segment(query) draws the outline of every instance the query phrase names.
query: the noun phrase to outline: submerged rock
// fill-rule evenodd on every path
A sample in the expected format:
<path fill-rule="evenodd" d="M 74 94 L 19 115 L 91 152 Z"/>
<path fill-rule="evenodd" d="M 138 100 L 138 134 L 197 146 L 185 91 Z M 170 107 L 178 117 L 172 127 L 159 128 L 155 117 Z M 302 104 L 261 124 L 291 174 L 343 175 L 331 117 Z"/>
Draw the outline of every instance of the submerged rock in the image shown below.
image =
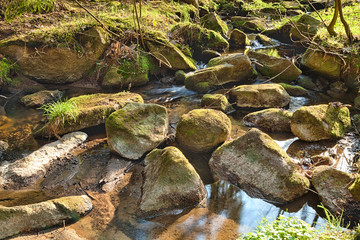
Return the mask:
<path fill-rule="evenodd" d="M 106 131 L 110 150 L 125 158 L 134 160 L 138 159 L 147 152 L 155 148 L 166 139 L 168 131 L 168 122 L 167 109 L 161 105 L 153 104 L 132 103 L 128 103 L 121 109 L 111 114 L 106 121 Z"/>
<path fill-rule="evenodd" d="M 72 149 L 76 147 L 85 141 L 87 137 L 87 134 L 82 132 L 74 132 L 63 136 L 62 139 L 45 145 L 27 156 L 12 163 L 4 163 L 0 168 L 0 189 L 17 189 L 29 186 L 35 183 L 46 175 L 47 172 L 50 167 L 57 159 L 62 157 L 69 153 Z"/>
<path fill-rule="evenodd" d="M 198 70 L 193 73 L 186 76 L 185 83 L 186 88 L 199 92 L 204 93 L 217 86 L 232 82 L 246 83 L 250 83 L 256 74 L 256 73 L 252 66 L 249 58 L 245 55 L 240 53 L 241 54 L 230 54 L 223 56 L 214 58 L 209 61 L 208 65 L 209 67 L 205 69 Z"/>
<path fill-rule="evenodd" d="M 225 36 L 227 34 L 228 28 L 225 22 L 222 20 L 220 18 L 215 12 L 211 12 L 211 13 L 204 15 L 206 16 L 201 17 L 200 21 L 201 25 L 208 29 L 210 29 L 220 33 L 221 34 Z"/>
<path fill-rule="evenodd" d="M 241 85 L 232 89 L 230 93 L 231 98 L 236 102 L 236 107 L 260 108 L 280 108 L 286 106 L 290 103 L 290 96 L 281 85 L 277 84 L 260 84 L 256 85 Z"/>
<path fill-rule="evenodd" d="M 92 210 L 92 204 L 90 198 L 84 195 L 82 196 L 73 196 L 60 198 L 34 204 L 11 207 L 6 207 L 0 206 L 0 237 L 1 239 L 21 233 L 48 228 L 55 225 L 59 225 L 68 220 L 75 221 L 79 220 L 83 216 Z"/>
<path fill-rule="evenodd" d="M 236 29 L 234 29 L 230 34 L 229 45 L 230 43 L 230 48 L 236 49 L 240 48 L 244 48 L 246 46 L 250 45 L 250 42 L 246 34 L 240 30 Z"/>
<path fill-rule="evenodd" d="M 316 141 L 328 139 L 334 139 L 342 137 L 347 129 L 351 126 L 351 122 L 349 110 L 347 107 L 342 107 L 340 103 L 333 103 L 310 106 L 306 106 L 302 107 L 294 112 L 291 121 L 291 130 L 293 134 L 302 140 L 309 141 Z"/>
<path fill-rule="evenodd" d="M 350 174 L 343 172 L 328 166 L 320 166 L 315 168 L 312 175 L 312 183 L 319 195 L 324 206 L 333 214 L 337 216 L 343 215 L 342 217 L 355 223 L 357 223 L 360 219 L 360 204 L 359 199 L 356 199 L 349 190 L 349 186 L 353 180 Z"/>
<path fill-rule="evenodd" d="M 256 64 L 256 70 L 260 72 L 263 75 L 272 78 L 271 82 L 282 82 L 289 83 L 297 79 L 302 72 L 295 65 L 292 61 L 287 59 L 270 56 L 266 54 L 251 51 L 247 53 L 249 57 L 257 60 L 261 65 Z"/>
<path fill-rule="evenodd" d="M 244 126 L 260 128 L 261 129 L 268 132 L 291 132 L 290 124 L 291 120 L 292 114 L 291 112 L 283 109 L 273 108 L 269 108 L 271 109 L 267 109 L 260 111 L 254 112 L 246 115 L 243 119 Z"/>
<path fill-rule="evenodd" d="M 77 39 L 77 42 L 83 51 L 82 57 L 79 55 L 77 51 L 73 50 L 68 47 L 64 48 L 59 47 L 55 48 L 44 47 L 39 52 L 38 49 L 27 46 L 15 45 L 5 46 L 0 48 L 0 53 L 9 56 L 17 62 L 23 74 L 41 83 L 60 84 L 71 83 L 77 81 L 90 70 L 101 56 L 109 44 L 107 34 L 100 28 L 93 28 L 80 35 L 79 39 Z"/>
<path fill-rule="evenodd" d="M 176 141 L 182 146 L 193 151 L 199 152 L 203 152 L 208 151 L 216 147 L 220 144 L 224 142 L 229 136 L 231 128 L 231 121 L 223 112 L 215 110 L 209 109 L 195 109 L 186 114 L 182 115 L 181 119 L 180 119 L 176 129 Z"/>
<path fill-rule="evenodd" d="M 164 65 L 173 70 L 195 70 L 197 69 L 195 65 L 190 58 L 184 55 L 176 46 L 171 43 L 170 43 L 167 39 L 159 38 L 154 41 L 150 40 L 146 41 L 146 44 L 152 54 L 162 61 Z"/>
<path fill-rule="evenodd" d="M 329 53 L 326 53 L 320 50 L 315 50 L 309 47 L 303 55 L 301 60 L 301 64 L 311 71 L 322 76 L 327 77 L 334 79 L 339 79 L 341 76 L 342 61 L 340 57 Z"/>
<path fill-rule="evenodd" d="M 228 101 L 225 95 L 221 94 L 206 94 L 202 97 L 201 102 L 201 106 L 207 108 L 218 110 L 225 112 L 230 108 L 231 108 L 231 106 Z"/>
<path fill-rule="evenodd" d="M 21 98 L 21 102 L 27 107 L 39 107 L 47 103 L 58 100 L 63 96 L 63 92 L 62 92 L 58 90 L 51 91 L 49 90 L 44 90 L 28 95 L 27 95 Z"/>
<path fill-rule="evenodd" d="M 146 156 L 145 161 L 145 167 L 144 171 L 145 179 L 142 188 L 142 195 L 137 214 L 145 217 L 157 215 L 167 211 L 185 208 L 194 206 L 200 203 L 206 196 L 206 190 L 202 181 L 196 171 L 179 149 L 172 147 L 167 147 L 164 149 L 155 149 Z"/>
<path fill-rule="evenodd" d="M 306 193 L 309 186 L 309 181 L 300 170 L 299 166 L 295 164 L 282 148 L 276 144 L 276 143 L 271 137 L 257 129 L 252 129 L 241 137 L 235 140 L 226 143 L 219 147 L 212 155 L 209 164 L 213 173 L 220 178 L 226 180 L 247 192 L 250 196 L 265 199 L 282 203 L 290 202 Z"/>
<path fill-rule="evenodd" d="M 139 94 L 127 92 L 121 92 L 113 94 L 104 94 L 100 93 L 96 94 L 84 95 L 77 97 L 73 97 L 66 102 L 76 110 L 77 114 L 66 114 L 63 116 L 59 116 L 52 121 L 47 124 L 42 131 L 42 134 L 46 136 L 53 135 L 55 131 L 59 135 L 70 132 L 80 130 L 84 128 L 95 126 L 105 122 L 105 119 L 113 112 L 123 107 L 126 103 L 131 102 L 138 102 L 143 103 L 143 99 Z"/>

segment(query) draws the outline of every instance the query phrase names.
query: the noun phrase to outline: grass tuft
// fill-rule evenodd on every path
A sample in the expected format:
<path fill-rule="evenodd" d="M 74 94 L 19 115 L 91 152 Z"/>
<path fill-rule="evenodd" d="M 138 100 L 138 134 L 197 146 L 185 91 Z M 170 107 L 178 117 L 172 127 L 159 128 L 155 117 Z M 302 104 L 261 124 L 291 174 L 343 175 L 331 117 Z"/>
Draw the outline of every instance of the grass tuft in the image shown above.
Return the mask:
<path fill-rule="evenodd" d="M 76 121 L 76 118 L 79 114 L 77 106 L 75 103 L 68 101 L 64 100 L 66 101 L 60 101 L 49 103 L 44 105 L 39 108 L 40 109 L 44 111 L 43 115 L 48 117 L 48 123 L 52 123 L 57 120 L 59 125 L 61 122 L 64 126 L 65 122 L 65 119 L 68 119 L 68 115 L 69 116 Z"/>

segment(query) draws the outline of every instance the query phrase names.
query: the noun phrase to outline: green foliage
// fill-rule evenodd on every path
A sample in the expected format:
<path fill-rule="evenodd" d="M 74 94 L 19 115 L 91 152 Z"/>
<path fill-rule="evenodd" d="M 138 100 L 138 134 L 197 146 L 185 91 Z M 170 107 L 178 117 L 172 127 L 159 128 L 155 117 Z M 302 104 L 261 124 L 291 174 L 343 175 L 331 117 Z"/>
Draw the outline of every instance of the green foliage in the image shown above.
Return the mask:
<path fill-rule="evenodd" d="M 19 16 L 20 16 L 25 13 L 32 13 L 36 14 L 41 13 L 45 13 L 50 12 L 54 10 L 54 0 L 13 0 L 6 6 L 5 13 L 5 17 L 6 21 L 10 21 Z"/>
<path fill-rule="evenodd" d="M 3 82 L 8 83 L 12 83 L 12 79 L 10 77 L 11 72 L 15 70 L 17 70 L 17 65 L 12 62 L 6 58 L 2 58 L 0 62 L 0 83 Z"/>
<path fill-rule="evenodd" d="M 140 75 L 138 74 L 147 73 L 150 69 L 150 62 L 148 58 L 148 57 L 143 54 L 136 54 L 136 61 L 129 59 L 120 59 L 120 65 L 118 69 L 118 73 L 122 75 L 125 80 L 131 76 Z"/>
<path fill-rule="evenodd" d="M 79 114 L 77 106 L 74 102 L 69 101 L 65 100 L 66 101 L 60 101 L 49 103 L 44 105 L 39 108 L 40 109 L 44 111 L 43 115 L 48 117 L 48 123 L 52 123 L 55 121 L 59 121 L 56 123 L 60 124 L 60 121 L 64 126 L 66 118 L 67 120 L 69 116 L 76 121 L 76 118 Z"/>

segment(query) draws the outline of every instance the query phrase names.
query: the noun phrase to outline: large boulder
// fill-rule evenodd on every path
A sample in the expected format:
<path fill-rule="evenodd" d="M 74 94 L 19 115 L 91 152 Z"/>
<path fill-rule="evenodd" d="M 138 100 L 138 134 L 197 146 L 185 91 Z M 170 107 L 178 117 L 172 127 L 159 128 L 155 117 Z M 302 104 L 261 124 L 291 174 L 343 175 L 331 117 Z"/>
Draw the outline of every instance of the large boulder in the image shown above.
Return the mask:
<path fill-rule="evenodd" d="M 171 30 L 171 34 L 172 38 L 176 39 L 180 38 L 192 48 L 195 52 L 195 54 L 200 54 L 204 50 L 209 49 L 218 51 L 222 51 L 226 49 L 229 45 L 225 38 L 222 37 L 220 33 L 216 32 L 216 31 L 203 28 L 197 24 L 189 23 L 179 23 Z"/>
<path fill-rule="evenodd" d="M 233 27 L 239 29 L 249 32 L 260 32 L 264 31 L 267 27 L 266 23 L 265 23 L 264 19 L 255 17 L 249 17 L 235 16 L 231 18 L 231 20 Z"/>
<path fill-rule="evenodd" d="M 229 136 L 231 129 L 231 120 L 222 112 L 217 110 L 207 109 L 195 109 L 186 114 L 182 115 L 177 126 L 176 131 L 176 140 L 179 144 L 185 148 L 198 152 L 203 152 L 208 151 L 213 149 L 226 140 Z"/>
<path fill-rule="evenodd" d="M 209 67 L 204 69 L 198 70 L 193 73 L 187 75 L 185 79 L 185 85 L 188 89 L 204 93 L 217 86 L 232 82 L 246 83 L 250 83 L 256 75 L 254 68 L 252 67 L 250 59 L 246 55 L 239 53 L 235 54 L 230 54 L 214 58 L 209 61 L 208 65 Z"/>
<path fill-rule="evenodd" d="M 230 92 L 231 99 L 235 101 L 237 107 L 260 108 L 280 108 L 286 106 L 290 103 L 290 96 L 281 85 L 277 84 L 260 84 L 256 85 L 243 85 L 233 88 Z"/>
<path fill-rule="evenodd" d="M 0 189 L 16 189 L 29 186 L 35 183 L 39 180 L 45 176 L 51 166 L 55 161 L 69 153 L 72 149 L 76 147 L 82 143 L 87 139 L 87 134 L 82 132 L 74 132 L 63 136 L 62 139 L 45 145 L 39 149 L 33 152 L 27 156 L 14 162 L 9 164 L 5 162 L 0 168 Z"/>
<path fill-rule="evenodd" d="M 301 58 L 301 64 L 312 72 L 322 76 L 334 79 L 340 79 L 341 75 L 341 71 L 343 63 L 342 59 L 338 56 L 330 53 L 326 53 L 320 50 L 316 50 L 311 48 L 308 48 Z"/>
<path fill-rule="evenodd" d="M 160 214 L 172 210 L 185 208 L 194 206 L 200 203 L 206 196 L 206 190 L 202 181 L 196 171 L 179 149 L 175 147 L 167 147 L 164 149 L 155 149 L 146 156 L 145 161 L 145 167 L 144 171 L 145 179 L 142 188 L 142 193 L 141 200 L 139 205 L 138 214 L 146 217 Z"/>
<path fill-rule="evenodd" d="M 230 48 L 235 49 L 243 48 L 246 46 L 250 45 L 250 42 L 246 34 L 240 30 L 236 29 L 234 29 L 230 34 L 229 45 L 230 43 Z"/>
<path fill-rule="evenodd" d="M 302 140 L 309 141 L 316 141 L 328 139 L 334 139 L 342 137 L 347 129 L 351 126 L 351 122 L 349 110 L 347 107 L 342 107 L 340 103 L 335 102 L 335 103 L 324 104 L 311 106 L 306 106 L 302 107 L 294 112 L 291 121 L 291 130 L 293 134 Z"/>
<path fill-rule="evenodd" d="M 45 126 L 42 130 L 42 134 L 46 136 L 57 134 L 59 135 L 89 127 L 96 126 L 105 122 L 105 119 L 113 112 L 123 107 L 127 102 L 138 102 L 143 103 L 143 99 L 139 94 L 127 92 L 120 92 L 113 94 L 102 94 L 102 93 L 78 96 L 70 99 L 66 102 L 73 112 L 65 113 L 62 115 L 57 117 L 45 125 Z"/>
<path fill-rule="evenodd" d="M 25 106 L 30 107 L 39 107 L 47 103 L 58 100 L 62 97 L 63 93 L 62 91 L 56 90 L 50 91 L 52 90 L 44 90 L 28 95 L 27 95 L 21 98 L 21 101 Z"/>
<path fill-rule="evenodd" d="M 149 49 L 151 53 L 154 56 L 159 60 L 161 61 L 163 65 L 173 70 L 195 70 L 197 69 L 195 65 L 192 60 L 183 53 L 173 44 L 168 41 L 167 39 L 163 38 L 158 38 L 154 40 L 148 40 L 146 41 L 146 45 Z"/>
<path fill-rule="evenodd" d="M 355 223 L 357 223 L 360 219 L 360 204 L 359 199 L 355 198 L 349 190 L 349 186 L 353 180 L 350 174 L 341 171 L 333 168 L 329 166 L 320 166 L 315 168 L 312 175 L 312 182 L 325 207 L 333 214 L 337 216 L 343 215 L 342 217 Z"/>
<path fill-rule="evenodd" d="M 282 82 L 289 83 L 297 79 L 302 72 L 299 68 L 298 69 L 292 61 L 288 59 L 270 56 L 266 54 L 250 51 L 246 54 L 251 58 L 256 59 L 260 64 L 256 64 L 256 70 L 262 74 L 262 75 L 270 77 L 272 82 Z"/>
<path fill-rule="evenodd" d="M 250 196 L 265 199 L 282 203 L 290 202 L 306 193 L 309 186 L 309 181 L 300 170 L 300 168 L 271 137 L 257 129 L 252 129 L 241 137 L 235 140 L 226 143 L 219 147 L 212 155 L 209 164 L 213 173 L 220 178 L 226 180 L 247 192 Z"/>
<path fill-rule="evenodd" d="M 208 29 L 216 31 L 225 36 L 227 34 L 228 28 L 226 24 L 215 12 L 211 12 L 211 13 L 204 15 L 206 16 L 201 17 L 200 22 L 202 26 Z"/>
<path fill-rule="evenodd" d="M 244 125 L 250 127 L 256 127 L 268 132 L 291 132 L 290 124 L 292 115 L 292 112 L 283 109 L 275 108 L 267 109 L 247 114 L 243 119 Z"/>
<path fill-rule="evenodd" d="M 90 198 L 85 195 L 81 196 L 76 196 L 64 197 L 34 204 L 11 207 L 6 207 L 0 206 L 0 238 L 3 239 L 21 233 L 48 228 L 52 226 L 63 224 L 63 221 L 76 221 L 93 209 Z"/>
<path fill-rule="evenodd" d="M 153 104 L 132 103 L 128 103 L 121 109 L 111 114 L 106 121 L 106 131 L 110 150 L 125 158 L 129 159 L 136 160 L 143 156 L 147 152 L 155 148 L 166 139 L 168 131 L 168 120 L 167 109 L 161 105 Z"/>
<path fill-rule="evenodd" d="M 71 83 L 77 81 L 90 70 L 101 56 L 109 44 L 107 34 L 100 28 L 93 28 L 83 33 L 77 40 L 77 44 L 81 47 L 83 53 L 81 54 L 74 50 L 68 47 L 64 48 L 58 47 L 54 48 L 50 47 L 41 48 L 41 52 L 36 48 L 30 47 L 27 45 L 23 46 L 17 44 L 0 47 L 0 53 L 10 57 L 17 62 L 18 66 L 20 67 L 21 73 L 42 83 L 59 84 Z"/>

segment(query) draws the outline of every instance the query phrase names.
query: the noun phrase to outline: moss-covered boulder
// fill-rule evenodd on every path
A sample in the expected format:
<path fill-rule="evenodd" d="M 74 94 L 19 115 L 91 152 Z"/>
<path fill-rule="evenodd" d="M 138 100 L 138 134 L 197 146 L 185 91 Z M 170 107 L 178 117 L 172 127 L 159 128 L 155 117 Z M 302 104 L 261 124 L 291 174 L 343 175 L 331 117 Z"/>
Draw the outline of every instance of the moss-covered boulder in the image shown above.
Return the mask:
<path fill-rule="evenodd" d="M 314 169 L 312 176 L 312 183 L 321 199 L 321 200 L 324 205 L 330 212 L 336 216 L 342 215 L 343 219 L 353 221 L 354 223 L 360 221 L 360 204 L 359 199 L 356 199 L 352 194 L 350 190 L 349 192 L 349 186 L 353 180 L 350 174 L 341 171 L 333 168 L 329 166 L 319 166 Z"/>
<path fill-rule="evenodd" d="M 209 151 L 213 149 L 226 140 L 229 136 L 231 129 L 231 120 L 222 112 L 217 110 L 207 109 L 195 109 L 186 114 L 182 115 L 177 126 L 176 131 L 176 141 L 183 147 L 190 150 L 198 152 L 202 152 Z"/>
<path fill-rule="evenodd" d="M 281 85 L 277 84 L 260 84 L 256 85 L 241 85 L 232 89 L 230 92 L 231 99 L 235 102 L 237 107 L 258 108 L 280 108 L 286 106 L 290 103 L 290 96 Z"/>
<path fill-rule="evenodd" d="M 292 112 L 282 109 L 275 108 L 267 109 L 247 114 L 243 119 L 244 125 L 250 127 L 256 127 L 268 132 L 291 132 L 290 124 L 292 115 Z"/>
<path fill-rule="evenodd" d="M 147 72 L 141 73 L 134 72 L 133 74 L 129 74 L 127 73 L 124 77 L 124 74 L 118 67 L 112 66 L 107 73 L 106 73 L 102 82 L 102 87 L 109 89 L 121 89 L 129 87 L 129 85 L 133 87 L 146 85 L 149 81 L 148 74 Z"/>
<path fill-rule="evenodd" d="M 229 110 L 231 107 L 230 102 L 229 104 L 228 100 L 225 95 L 221 94 L 204 94 L 201 100 L 201 106 L 205 108 L 208 108 L 218 110 L 225 112 Z"/>
<path fill-rule="evenodd" d="M 290 60 L 283 58 L 276 57 L 270 56 L 266 54 L 250 51 L 246 54 L 251 58 L 255 59 L 262 65 L 256 64 L 256 70 L 262 74 L 262 75 L 270 77 L 272 82 L 282 82 L 289 83 L 297 79 L 302 72 L 299 68 L 296 67 L 294 63 Z"/>
<path fill-rule="evenodd" d="M 309 141 L 316 141 L 328 139 L 334 139 L 342 137 L 346 131 L 351 125 L 351 122 L 349 110 L 347 107 L 342 107 L 341 104 L 335 102 L 335 103 L 324 104 L 311 106 L 306 106 L 302 107 L 294 112 L 291 121 L 291 130 L 293 134 L 302 140 Z"/>
<path fill-rule="evenodd" d="M 216 31 L 225 36 L 227 34 L 228 28 L 225 22 L 214 12 L 210 13 L 205 15 L 206 16 L 201 17 L 200 22 L 202 26 L 208 29 Z"/>
<path fill-rule="evenodd" d="M 89 127 L 96 126 L 105 122 L 105 119 L 113 112 L 123 107 L 127 102 L 138 102 L 143 103 L 143 99 L 139 94 L 127 92 L 119 92 L 121 93 L 109 94 L 104 94 L 100 93 L 80 96 L 71 98 L 67 102 L 75 111 L 57 116 L 54 120 L 45 125 L 45 126 L 42 130 L 42 134 L 46 136 L 53 135 L 54 131 L 59 135 Z"/>
<path fill-rule="evenodd" d="M 214 58 L 209 61 L 208 65 L 209 67 L 205 69 L 198 70 L 193 73 L 186 76 L 185 83 L 186 88 L 199 92 L 206 92 L 211 89 L 224 84 L 232 82 L 247 83 L 251 83 L 253 79 L 256 75 L 256 72 L 252 66 L 249 58 L 245 55 L 240 53 L 230 54 Z"/>
<path fill-rule="evenodd" d="M 240 29 L 245 31 L 246 32 L 260 32 L 264 31 L 267 27 L 266 23 L 265 23 L 264 19 L 255 17 L 249 17 L 235 16 L 231 18 L 231 21 L 234 28 Z"/>
<path fill-rule="evenodd" d="M 73 196 L 60 198 L 34 204 L 11 207 L 6 207 L 0 206 L 0 237 L 1 239 L 13 236 L 22 233 L 36 231 L 58 225 L 63 224 L 63 221 L 76 221 L 93 209 L 90 198 L 85 195 L 80 196 Z"/>
<path fill-rule="evenodd" d="M 174 75 L 175 83 L 178 84 L 184 84 L 186 76 L 186 74 L 183 70 L 179 70 L 175 72 L 175 77 Z"/>
<path fill-rule="evenodd" d="M 334 79 L 338 79 L 341 77 L 342 61 L 340 57 L 336 55 L 334 55 L 330 53 L 326 53 L 320 50 L 315 50 L 309 47 L 303 55 L 301 60 L 301 64 L 312 72 L 313 72 L 322 76 Z"/>
<path fill-rule="evenodd" d="M 171 34 L 171 37 L 175 39 L 180 39 L 189 45 L 195 52 L 195 54 L 200 54 L 204 50 L 209 49 L 218 51 L 222 51 L 228 47 L 229 45 L 225 38 L 222 37 L 220 33 L 216 32 L 216 31 L 203 28 L 197 24 L 189 23 L 180 23 L 173 27 Z"/>
<path fill-rule="evenodd" d="M 108 140 L 108 144 L 111 151 L 116 153 L 125 158 L 133 160 L 137 160 L 145 154 L 155 148 L 164 141 L 168 131 L 168 120 L 167 109 L 161 105 L 153 104 L 129 103 L 122 108 L 111 114 L 108 118 L 105 123 Z"/>
<path fill-rule="evenodd" d="M 302 14 L 295 22 L 295 26 L 291 27 L 289 32 L 291 39 L 298 40 L 302 40 L 310 37 L 310 38 L 316 35 L 318 29 L 320 24 L 322 22 L 309 14 Z"/>
<path fill-rule="evenodd" d="M 219 147 L 212 155 L 209 164 L 213 173 L 220 178 L 226 180 L 247 192 L 250 196 L 283 203 L 292 201 L 306 193 L 309 186 L 309 181 L 300 170 L 300 168 L 271 137 L 257 129 L 252 129 L 241 137 L 235 140 L 226 143 Z"/>
<path fill-rule="evenodd" d="M 243 48 L 246 46 L 250 45 L 250 42 L 246 34 L 240 30 L 236 29 L 234 29 L 230 34 L 229 45 L 230 43 L 230 48 L 235 49 Z"/>
<path fill-rule="evenodd" d="M 195 169 L 189 162 L 180 150 L 175 147 L 167 147 L 164 149 L 155 149 L 148 154 L 145 159 L 145 167 L 144 171 L 145 179 L 142 188 L 142 193 L 141 200 L 139 205 L 138 214 L 143 217 L 158 215 L 167 211 L 186 208 L 195 206 L 201 202 L 206 196 L 206 190 L 203 183 Z"/>
<path fill-rule="evenodd" d="M 157 38 L 159 39 L 152 40 L 148 40 L 147 39 L 146 44 L 150 51 L 156 58 L 160 60 L 163 65 L 173 70 L 195 70 L 197 69 L 195 65 L 192 60 L 183 53 L 173 44 L 171 43 L 166 39 L 162 38 Z"/>
<path fill-rule="evenodd" d="M 287 92 L 290 96 L 303 96 L 307 95 L 307 90 L 304 88 L 300 86 L 292 85 L 284 83 L 279 83 Z"/>
<path fill-rule="evenodd" d="M 76 44 L 81 48 L 83 53 L 81 54 L 67 46 L 63 48 L 59 47 L 54 48 L 50 47 L 42 47 L 40 52 L 37 48 L 30 47 L 26 45 L 17 44 L 0 47 L 0 53 L 5 55 L 16 61 L 21 71 L 21 73 L 42 83 L 59 84 L 69 83 L 77 81 L 91 69 L 102 55 L 109 44 L 107 34 L 100 28 L 93 28 L 80 35 Z"/>
<path fill-rule="evenodd" d="M 47 103 L 58 100 L 59 99 L 63 96 L 63 92 L 58 90 L 52 90 L 54 91 L 48 90 L 44 90 L 28 95 L 27 95 L 21 98 L 21 101 L 25 106 L 30 107 L 39 107 Z"/>

